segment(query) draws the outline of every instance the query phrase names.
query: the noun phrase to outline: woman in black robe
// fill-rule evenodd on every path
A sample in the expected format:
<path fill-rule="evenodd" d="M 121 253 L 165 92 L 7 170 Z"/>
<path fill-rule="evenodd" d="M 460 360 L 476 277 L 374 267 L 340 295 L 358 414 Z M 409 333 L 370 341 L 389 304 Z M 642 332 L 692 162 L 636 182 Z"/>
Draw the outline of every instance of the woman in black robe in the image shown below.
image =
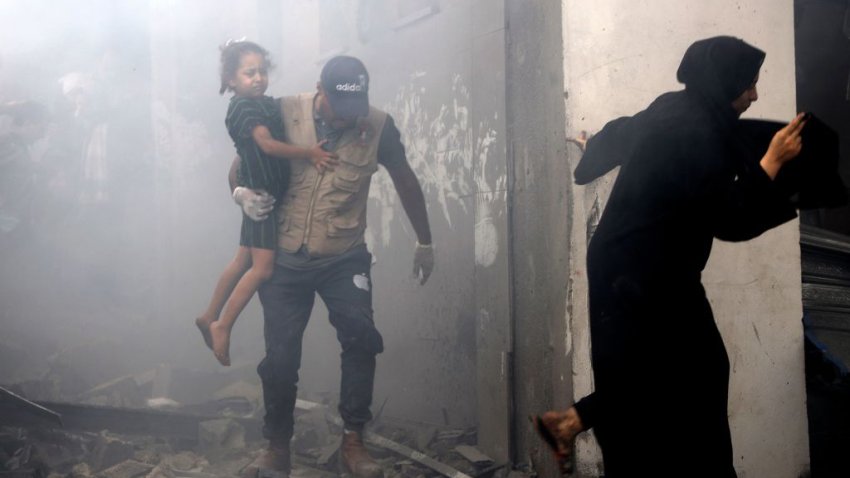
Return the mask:
<path fill-rule="evenodd" d="M 727 411 L 729 360 L 701 282 L 701 273 L 709 256 L 713 239 L 745 241 L 797 216 L 794 208 L 772 181 L 783 164 L 800 153 L 801 114 L 775 136 L 762 158 L 752 158 L 736 130 L 739 116 L 757 97 L 756 84 L 765 53 L 731 36 L 700 40 L 689 47 L 676 74 L 686 90 L 663 94 L 641 113 L 609 122 L 589 143 L 575 173 L 576 183 L 585 185 L 619 166 L 620 171 L 603 214 L 588 249 L 589 310 L 595 392 L 566 412 L 547 412 L 540 422 L 560 441 L 560 458 L 566 459 L 577 431 L 593 427 L 603 454 L 606 477 L 639 476 L 650 470 L 652 476 L 678 476 L 735 477 Z"/>

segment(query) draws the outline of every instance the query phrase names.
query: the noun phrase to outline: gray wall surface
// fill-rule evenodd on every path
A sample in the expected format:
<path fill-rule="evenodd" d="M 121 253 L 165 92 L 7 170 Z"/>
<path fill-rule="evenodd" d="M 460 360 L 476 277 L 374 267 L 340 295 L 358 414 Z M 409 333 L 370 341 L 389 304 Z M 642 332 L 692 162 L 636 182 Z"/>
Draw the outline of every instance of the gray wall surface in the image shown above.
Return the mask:
<path fill-rule="evenodd" d="M 527 463 L 544 476 L 556 476 L 551 453 L 534 434 L 525 417 L 552 409 L 566 409 L 572 395 L 571 358 L 569 354 L 566 304 L 571 257 L 569 203 L 571 195 L 571 179 L 564 128 L 566 119 L 564 102 L 563 43 L 561 32 L 562 10 L 559 2 L 508 2 L 506 6 L 507 32 L 506 91 L 507 103 L 509 183 L 513 341 L 515 459 L 517 463 Z"/>

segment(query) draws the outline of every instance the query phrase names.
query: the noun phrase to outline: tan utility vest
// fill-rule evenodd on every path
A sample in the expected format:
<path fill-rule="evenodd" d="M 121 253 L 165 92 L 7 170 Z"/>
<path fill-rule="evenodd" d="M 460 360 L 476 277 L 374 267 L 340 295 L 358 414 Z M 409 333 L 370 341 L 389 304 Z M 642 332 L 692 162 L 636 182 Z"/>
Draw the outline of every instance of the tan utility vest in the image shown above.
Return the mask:
<path fill-rule="evenodd" d="M 325 257 L 337 255 L 365 242 L 366 210 L 371 178 L 378 168 L 377 155 L 379 141 L 387 114 L 371 107 L 369 115 L 358 120 L 356 126 L 346 131 L 339 140 L 334 151 L 339 156 L 339 164 L 333 171 L 320 174 L 310 161 L 303 160 L 291 161 L 291 176 L 288 190 L 279 209 L 278 224 L 278 246 L 285 251 L 295 252 L 304 244 L 312 257 Z M 308 149 L 317 143 L 313 112 L 314 93 L 282 98 L 281 104 L 286 142 Z"/>

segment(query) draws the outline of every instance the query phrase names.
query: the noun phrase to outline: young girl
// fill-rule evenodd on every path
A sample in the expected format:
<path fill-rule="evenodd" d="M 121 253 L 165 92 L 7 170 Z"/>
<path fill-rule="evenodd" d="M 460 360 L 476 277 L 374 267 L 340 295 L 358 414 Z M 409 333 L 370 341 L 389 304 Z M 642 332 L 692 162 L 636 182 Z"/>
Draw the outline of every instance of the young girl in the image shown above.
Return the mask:
<path fill-rule="evenodd" d="M 318 170 L 333 168 L 336 156 L 323 150 L 320 143 L 307 150 L 284 143 L 279 101 L 264 95 L 268 85 L 268 71 L 271 66 L 268 52 L 256 43 L 245 41 L 228 41 L 221 49 L 221 94 L 228 90 L 233 92 L 225 121 L 228 132 L 233 140 L 240 158 L 238 177 L 239 185 L 255 190 L 265 190 L 279 201 L 287 188 L 289 177 L 289 160 L 310 160 Z M 262 283 L 272 276 L 277 240 L 276 228 L 277 220 L 274 213 L 264 220 L 257 222 L 243 215 L 239 250 L 220 277 L 207 310 L 195 322 L 221 365 L 230 366 L 229 349 L 230 332 L 238 316 Z"/>

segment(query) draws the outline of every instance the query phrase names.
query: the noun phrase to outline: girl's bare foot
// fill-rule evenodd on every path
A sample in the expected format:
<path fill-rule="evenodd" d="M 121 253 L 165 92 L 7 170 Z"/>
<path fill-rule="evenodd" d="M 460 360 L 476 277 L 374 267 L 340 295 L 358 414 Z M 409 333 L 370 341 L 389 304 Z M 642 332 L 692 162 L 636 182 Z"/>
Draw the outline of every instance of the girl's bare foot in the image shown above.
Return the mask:
<path fill-rule="evenodd" d="M 210 333 L 210 325 L 213 321 L 208 319 L 204 317 L 197 317 L 195 320 L 196 325 L 202 334 L 204 341 L 208 348 L 213 349 L 213 344 L 212 339 Z"/>
<path fill-rule="evenodd" d="M 230 366 L 229 349 L 230 330 L 220 321 L 216 321 L 209 325 L 209 331 L 211 338 L 213 351 L 218 361 L 224 366 Z"/>

